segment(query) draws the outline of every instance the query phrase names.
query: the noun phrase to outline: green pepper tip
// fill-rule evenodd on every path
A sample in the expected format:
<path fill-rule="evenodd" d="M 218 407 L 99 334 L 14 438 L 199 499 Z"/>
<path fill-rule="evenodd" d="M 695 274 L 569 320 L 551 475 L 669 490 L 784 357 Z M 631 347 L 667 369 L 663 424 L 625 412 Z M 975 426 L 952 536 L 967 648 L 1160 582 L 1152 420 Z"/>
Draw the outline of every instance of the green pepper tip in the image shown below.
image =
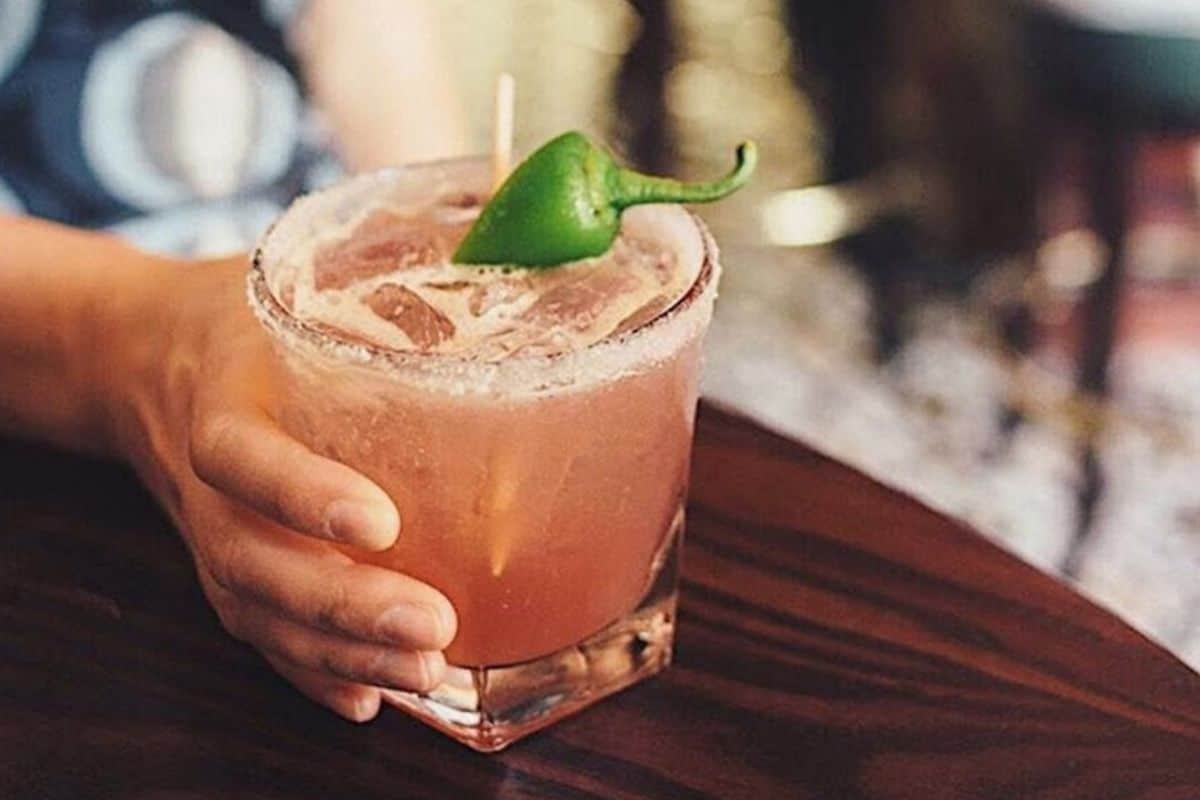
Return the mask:
<path fill-rule="evenodd" d="M 758 150 L 757 143 L 753 140 L 747 140 L 740 143 L 737 147 L 735 153 L 736 164 L 734 174 L 741 177 L 739 185 L 744 185 L 757 167 L 758 159 Z"/>

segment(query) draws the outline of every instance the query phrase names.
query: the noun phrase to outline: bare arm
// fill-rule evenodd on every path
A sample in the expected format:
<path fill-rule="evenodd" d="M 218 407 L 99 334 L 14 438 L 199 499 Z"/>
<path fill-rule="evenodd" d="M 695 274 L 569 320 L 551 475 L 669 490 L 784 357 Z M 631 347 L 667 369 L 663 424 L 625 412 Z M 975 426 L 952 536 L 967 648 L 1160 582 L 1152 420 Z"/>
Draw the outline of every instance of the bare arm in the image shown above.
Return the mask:
<path fill-rule="evenodd" d="M 439 35 L 436 8 L 427 0 L 312 0 L 296 23 L 292 35 L 313 100 L 331 121 L 342 155 L 358 170 L 465 154 L 466 148 L 462 111 L 448 56 Z"/>
<path fill-rule="evenodd" d="M 129 316 L 134 287 L 150 282 L 154 276 L 150 257 L 138 254 L 114 239 L 29 218 L 0 216 L 0 431 L 43 439 L 72 449 L 113 454 L 113 437 L 107 405 L 111 388 L 104 385 L 113 379 L 106 366 L 112 345 L 109 335 L 115 329 L 109 321 Z"/>

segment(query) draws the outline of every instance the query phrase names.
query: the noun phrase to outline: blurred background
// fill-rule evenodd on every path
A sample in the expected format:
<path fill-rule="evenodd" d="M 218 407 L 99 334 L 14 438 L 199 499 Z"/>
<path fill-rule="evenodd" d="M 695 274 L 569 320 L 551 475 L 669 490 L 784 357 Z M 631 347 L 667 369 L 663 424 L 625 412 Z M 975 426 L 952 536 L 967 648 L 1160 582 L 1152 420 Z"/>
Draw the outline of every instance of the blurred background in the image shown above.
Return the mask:
<path fill-rule="evenodd" d="M 10 139 L 0 157 L 0 206 L 116 231 L 149 249 L 195 256 L 244 249 L 295 194 L 379 163 L 487 149 L 495 75 L 505 69 L 517 77 L 517 147 L 525 151 L 566 128 L 582 128 L 641 168 L 693 179 L 722 173 L 740 139 L 757 138 L 763 162 L 750 189 L 703 211 L 722 245 L 726 276 L 710 342 L 705 392 L 713 400 L 805 441 L 970 522 L 1021 557 L 1067 579 L 1200 668 L 1200 4 L 1192 0 L 484 0 L 221 3 L 0 0 L 0 120 L 20 119 L 54 146 Z M 364 66 L 337 45 L 374 36 L 387 57 Z"/>

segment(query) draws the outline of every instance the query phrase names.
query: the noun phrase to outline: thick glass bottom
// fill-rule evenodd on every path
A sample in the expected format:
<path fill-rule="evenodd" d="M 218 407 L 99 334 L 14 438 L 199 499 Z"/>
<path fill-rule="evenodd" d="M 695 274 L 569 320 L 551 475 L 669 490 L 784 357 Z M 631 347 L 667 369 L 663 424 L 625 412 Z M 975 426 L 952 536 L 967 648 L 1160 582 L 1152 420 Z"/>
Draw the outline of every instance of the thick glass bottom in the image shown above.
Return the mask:
<path fill-rule="evenodd" d="M 682 510 L 673 522 L 655 566 L 653 582 L 638 608 L 577 644 L 536 660 L 504 666 L 475 668 L 449 667 L 444 682 L 428 694 L 391 693 L 394 705 L 462 743 L 481 752 L 493 752 L 664 669 L 670 663 L 675 620 L 677 574 L 683 524 Z"/>

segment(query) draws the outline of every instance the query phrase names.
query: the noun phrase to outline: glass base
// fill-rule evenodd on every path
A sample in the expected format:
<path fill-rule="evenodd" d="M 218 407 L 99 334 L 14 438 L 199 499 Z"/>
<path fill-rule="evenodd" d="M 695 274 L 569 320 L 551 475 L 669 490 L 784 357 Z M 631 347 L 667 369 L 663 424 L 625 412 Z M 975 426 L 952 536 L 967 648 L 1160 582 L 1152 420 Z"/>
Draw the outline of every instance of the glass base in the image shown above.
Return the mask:
<path fill-rule="evenodd" d="M 677 593 L 678 553 L 682 536 L 682 511 L 676 517 L 656 561 L 655 579 L 642 602 L 635 610 L 574 646 L 535 660 L 497 667 L 468 668 L 448 666 L 445 681 L 428 694 L 390 692 L 392 704 L 462 743 L 480 752 L 495 752 L 528 735 L 666 668 L 671 660 Z"/>

